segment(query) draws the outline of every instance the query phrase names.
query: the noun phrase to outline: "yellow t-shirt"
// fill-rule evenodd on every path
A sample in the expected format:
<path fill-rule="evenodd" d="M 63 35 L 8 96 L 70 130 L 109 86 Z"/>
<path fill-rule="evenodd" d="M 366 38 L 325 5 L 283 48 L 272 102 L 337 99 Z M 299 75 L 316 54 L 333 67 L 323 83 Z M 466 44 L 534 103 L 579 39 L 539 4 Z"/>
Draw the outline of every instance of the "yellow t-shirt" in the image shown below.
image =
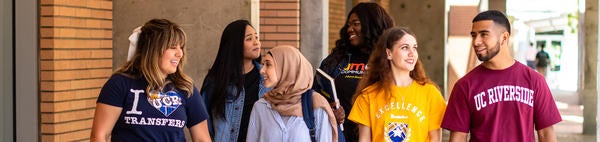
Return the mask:
<path fill-rule="evenodd" d="M 446 104 L 441 94 L 437 88 L 431 84 L 420 85 L 414 81 L 409 86 L 403 87 L 395 86 L 391 87 L 391 96 L 386 94 L 384 90 L 375 90 L 373 85 L 366 87 L 356 99 L 348 118 L 353 121 L 371 128 L 372 137 L 372 141 L 378 142 L 389 141 L 400 142 L 405 141 L 420 142 L 429 141 L 428 131 L 439 129 L 445 112 Z"/>

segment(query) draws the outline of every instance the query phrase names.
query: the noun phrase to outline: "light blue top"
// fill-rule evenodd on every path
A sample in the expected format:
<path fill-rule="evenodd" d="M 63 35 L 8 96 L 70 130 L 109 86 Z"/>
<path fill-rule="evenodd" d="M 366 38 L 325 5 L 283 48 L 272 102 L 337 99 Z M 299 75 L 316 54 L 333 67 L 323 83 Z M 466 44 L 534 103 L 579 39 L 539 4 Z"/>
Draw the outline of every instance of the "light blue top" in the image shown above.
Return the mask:
<path fill-rule="evenodd" d="M 299 142 L 309 142 L 311 141 L 308 129 L 302 117 L 294 116 L 282 116 L 276 111 L 272 109 L 270 104 L 263 98 L 260 98 L 254 105 L 251 113 L 247 136 L 247 142 L 292 142 L 290 141 Z M 329 121 L 328 113 L 323 108 L 318 108 L 314 109 L 316 136 L 316 141 L 321 142 L 331 142 L 333 131 Z"/>

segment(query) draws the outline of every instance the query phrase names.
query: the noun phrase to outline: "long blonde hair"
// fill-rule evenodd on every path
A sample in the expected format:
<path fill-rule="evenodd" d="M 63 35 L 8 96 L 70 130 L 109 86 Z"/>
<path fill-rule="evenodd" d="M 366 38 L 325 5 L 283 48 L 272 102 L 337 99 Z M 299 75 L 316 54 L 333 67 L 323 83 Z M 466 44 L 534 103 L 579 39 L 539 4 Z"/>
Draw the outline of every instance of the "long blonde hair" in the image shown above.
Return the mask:
<path fill-rule="evenodd" d="M 135 77 L 142 77 L 149 83 L 145 90 L 147 93 L 153 90 L 161 90 L 168 84 L 173 83 L 177 89 L 185 91 L 188 95 L 189 98 L 193 92 L 193 84 L 192 79 L 183 72 L 183 67 L 186 60 L 185 52 L 186 35 L 182 28 L 178 25 L 166 19 L 152 19 L 142 26 L 137 45 L 137 49 L 133 56 L 132 60 L 128 61 L 117 70 L 114 74 L 124 74 Z M 163 56 L 163 52 L 169 48 L 177 45 L 181 46 L 183 53 L 182 57 L 175 73 L 164 76 L 159 66 L 159 59 Z"/>

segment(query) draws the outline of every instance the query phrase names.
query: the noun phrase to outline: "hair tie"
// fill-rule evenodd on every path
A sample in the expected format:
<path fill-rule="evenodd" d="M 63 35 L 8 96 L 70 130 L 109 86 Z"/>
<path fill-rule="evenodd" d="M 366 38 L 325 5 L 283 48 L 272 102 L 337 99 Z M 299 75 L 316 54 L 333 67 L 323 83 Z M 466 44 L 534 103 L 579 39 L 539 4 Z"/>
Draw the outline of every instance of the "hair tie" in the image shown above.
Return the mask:
<path fill-rule="evenodd" d="M 128 52 L 127 61 L 130 61 L 133 57 L 136 51 L 137 43 L 139 35 L 141 32 L 141 26 L 140 26 L 136 28 L 135 28 L 132 33 L 129 37 L 129 39 L 130 43 Z"/>

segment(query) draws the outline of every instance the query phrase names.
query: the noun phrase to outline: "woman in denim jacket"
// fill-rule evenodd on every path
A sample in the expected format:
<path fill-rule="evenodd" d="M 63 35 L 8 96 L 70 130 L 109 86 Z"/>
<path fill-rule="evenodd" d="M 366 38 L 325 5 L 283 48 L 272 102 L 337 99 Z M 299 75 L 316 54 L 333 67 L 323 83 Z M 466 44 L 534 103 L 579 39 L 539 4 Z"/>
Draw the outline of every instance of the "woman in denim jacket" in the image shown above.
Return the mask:
<path fill-rule="evenodd" d="M 226 142 L 245 141 L 246 137 L 250 113 L 254 104 L 268 89 L 263 86 L 263 78 L 260 73 L 261 66 L 259 62 L 260 52 L 260 42 L 257 33 L 247 20 L 238 20 L 229 24 L 223 32 L 217 56 L 203 83 L 201 93 L 206 100 L 205 104 L 210 116 L 208 123 L 210 134 L 214 141 L 219 142 Z"/>

